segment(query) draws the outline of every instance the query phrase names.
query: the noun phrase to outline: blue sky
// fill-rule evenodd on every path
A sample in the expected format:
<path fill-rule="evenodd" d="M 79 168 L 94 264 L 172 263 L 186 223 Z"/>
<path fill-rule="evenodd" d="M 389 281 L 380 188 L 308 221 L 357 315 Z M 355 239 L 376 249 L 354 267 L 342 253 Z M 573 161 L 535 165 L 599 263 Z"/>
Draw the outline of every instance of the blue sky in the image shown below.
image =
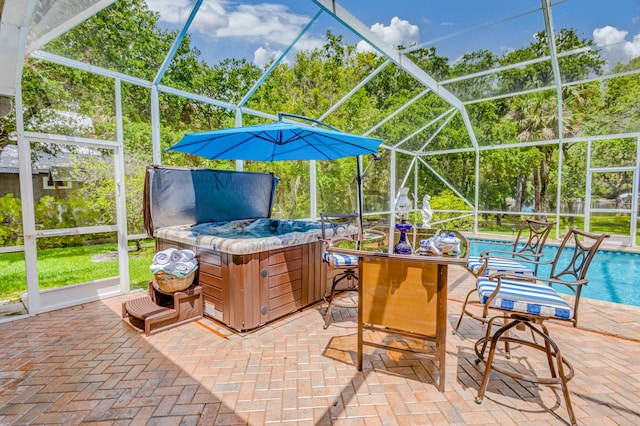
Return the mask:
<path fill-rule="evenodd" d="M 435 46 L 439 54 L 454 60 L 466 52 L 482 49 L 488 49 L 498 54 L 529 45 L 536 32 L 545 29 L 540 0 L 458 0 L 445 2 L 437 0 L 341 0 L 340 4 L 390 44 Z M 270 59 L 279 55 L 307 24 L 318 8 L 311 0 L 261 1 L 204 0 L 198 16 L 193 22 L 190 32 L 193 42 L 207 62 L 214 63 L 226 57 L 245 58 L 262 66 Z M 554 28 L 575 28 L 581 36 L 594 39 L 601 47 L 604 55 L 613 63 L 629 60 L 640 55 L 640 0 L 559 0 L 553 2 L 552 13 Z M 360 41 L 324 13 L 292 50 L 322 46 L 327 28 L 336 34 L 342 34 L 349 43 L 356 44 Z M 186 19 L 195 0 L 147 0 L 150 8 L 161 13 L 161 23 L 168 28 L 178 28 Z M 358 48 L 367 48 L 362 42 Z"/>

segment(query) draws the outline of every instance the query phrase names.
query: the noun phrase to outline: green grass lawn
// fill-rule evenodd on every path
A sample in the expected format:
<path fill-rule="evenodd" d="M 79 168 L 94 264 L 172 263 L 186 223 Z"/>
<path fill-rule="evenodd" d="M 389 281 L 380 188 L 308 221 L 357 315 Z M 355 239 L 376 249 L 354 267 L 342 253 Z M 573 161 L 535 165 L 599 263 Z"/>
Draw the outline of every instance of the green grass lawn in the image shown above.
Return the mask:
<path fill-rule="evenodd" d="M 613 216 L 603 214 L 602 216 L 592 215 L 590 222 L 590 232 L 599 234 L 600 233 L 608 232 L 613 235 L 628 236 L 630 231 L 630 221 L 628 215 Z M 496 225 L 495 219 L 492 215 L 491 220 L 484 222 L 480 221 L 478 228 L 479 233 L 484 233 L 502 235 L 515 235 L 521 223 L 520 216 L 510 216 L 503 218 L 501 226 Z M 561 233 L 564 233 L 565 228 L 575 226 L 580 229 L 584 229 L 584 221 L 582 217 L 577 217 L 572 221 L 566 217 L 561 220 L 560 226 L 561 228 Z M 636 235 L 636 245 L 640 244 L 640 235 Z M 555 227 L 550 234 L 553 236 L 555 232 Z M 555 217 L 549 217 L 549 220 L 555 220 Z"/>
<path fill-rule="evenodd" d="M 80 283 L 119 275 L 117 245 L 114 243 L 75 247 L 44 249 L 38 251 L 39 288 L 43 289 L 59 287 L 64 285 Z M 0 254 L 0 300 L 16 300 L 21 293 L 26 293 L 26 281 L 24 256 L 23 252 Z M 133 250 L 133 245 L 129 254 L 129 269 L 131 288 L 147 288 L 147 282 L 154 277 L 149 269 L 155 252 L 155 247 L 152 240 L 142 242 L 140 250 Z"/>

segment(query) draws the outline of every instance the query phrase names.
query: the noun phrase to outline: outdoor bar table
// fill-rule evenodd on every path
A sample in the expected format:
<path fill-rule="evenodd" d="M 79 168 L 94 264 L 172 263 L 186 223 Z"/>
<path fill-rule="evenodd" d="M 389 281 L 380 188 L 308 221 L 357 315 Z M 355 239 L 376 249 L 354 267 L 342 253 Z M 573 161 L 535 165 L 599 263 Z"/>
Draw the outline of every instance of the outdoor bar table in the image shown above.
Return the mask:
<path fill-rule="evenodd" d="M 407 233 L 407 239 L 413 248 L 412 254 L 393 254 L 393 245 L 398 241 L 400 232 L 394 228 L 384 227 L 370 228 L 375 232 L 384 232 L 384 238 L 367 238 L 372 232 L 366 232 L 361 247 L 357 250 L 354 242 L 341 242 L 327 249 L 335 252 L 359 256 L 359 267 L 357 367 L 361 372 L 363 359 L 363 345 L 414 354 L 436 361 L 439 373 L 437 388 L 444 392 L 445 374 L 448 265 L 466 265 L 469 245 L 467 240 L 460 232 L 452 231 L 460 241 L 460 253 L 456 255 L 428 255 L 418 254 L 420 240 L 431 238 L 438 230 L 415 227 Z M 375 341 L 365 340 L 364 329 L 385 337 Z M 398 338 L 410 338 L 399 344 Z M 426 351 L 423 343 L 430 347 Z"/>

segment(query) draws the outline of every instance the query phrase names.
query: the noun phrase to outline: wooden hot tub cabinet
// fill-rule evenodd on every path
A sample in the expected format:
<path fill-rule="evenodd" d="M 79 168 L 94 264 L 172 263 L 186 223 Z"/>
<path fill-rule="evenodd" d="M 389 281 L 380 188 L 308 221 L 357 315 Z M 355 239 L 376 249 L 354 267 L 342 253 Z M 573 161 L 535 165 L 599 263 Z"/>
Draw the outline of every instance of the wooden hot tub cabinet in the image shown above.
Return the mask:
<path fill-rule="evenodd" d="M 322 243 L 319 241 L 250 254 L 238 255 L 201 247 L 193 246 L 162 239 L 156 239 L 156 250 L 160 251 L 172 247 L 180 249 L 188 248 L 194 251 L 199 262 L 199 268 L 196 280 L 203 290 L 203 310 L 204 314 L 238 331 L 247 331 L 303 308 L 321 300 L 326 290 L 327 273 L 322 261 Z"/>

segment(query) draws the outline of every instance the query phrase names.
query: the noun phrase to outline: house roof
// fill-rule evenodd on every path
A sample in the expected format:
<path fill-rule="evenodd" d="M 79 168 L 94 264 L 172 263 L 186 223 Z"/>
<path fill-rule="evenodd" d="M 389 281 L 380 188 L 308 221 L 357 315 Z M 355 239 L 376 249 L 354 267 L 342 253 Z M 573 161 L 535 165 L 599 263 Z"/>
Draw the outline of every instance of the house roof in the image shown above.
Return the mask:
<path fill-rule="evenodd" d="M 32 163 L 32 174 L 49 173 L 53 170 L 63 168 L 67 170 L 74 165 L 71 157 L 72 153 L 68 151 L 59 151 L 55 156 L 47 153 L 39 152 L 34 154 L 36 158 Z M 0 173 L 11 174 L 19 174 L 18 148 L 17 145 L 6 145 L 0 152 Z M 61 179 L 64 180 L 72 180 L 70 179 Z"/>

